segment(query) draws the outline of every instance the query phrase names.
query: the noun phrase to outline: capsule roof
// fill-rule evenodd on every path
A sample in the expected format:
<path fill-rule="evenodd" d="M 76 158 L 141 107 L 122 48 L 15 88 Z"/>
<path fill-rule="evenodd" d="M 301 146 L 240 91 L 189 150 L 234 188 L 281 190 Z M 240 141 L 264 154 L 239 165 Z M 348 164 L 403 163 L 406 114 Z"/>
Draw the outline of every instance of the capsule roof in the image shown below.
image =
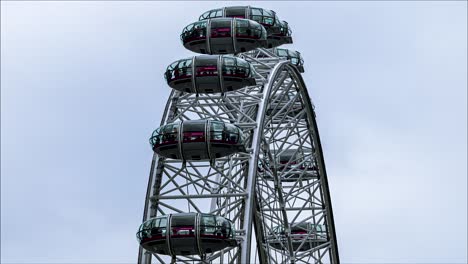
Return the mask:
<path fill-rule="evenodd" d="M 155 130 L 152 134 L 150 142 L 155 152 L 164 157 L 175 159 L 190 160 L 211 160 L 236 153 L 245 151 L 243 134 L 241 129 L 235 125 L 213 120 L 188 120 L 186 121 L 167 124 Z"/>
<path fill-rule="evenodd" d="M 195 22 L 184 28 L 181 35 L 181 39 L 185 47 L 192 51 L 203 54 L 230 54 L 249 51 L 259 47 L 265 47 L 267 35 L 265 28 L 257 22 L 248 19 L 232 18 L 215 18 L 211 19 Z"/>
<path fill-rule="evenodd" d="M 326 226 L 307 222 L 301 223 L 294 223 L 290 224 L 290 234 L 289 236 L 292 242 L 293 250 L 298 251 L 305 251 L 318 246 L 322 244 L 327 242 L 328 236 L 326 229 Z M 287 240 L 284 228 L 283 226 L 277 226 L 272 229 L 267 237 L 267 242 L 273 247 L 279 249 L 283 249 L 287 248 Z"/>
<path fill-rule="evenodd" d="M 203 255 L 207 253 L 212 253 L 228 247 L 236 245 L 234 224 L 227 218 L 210 214 L 192 213 L 179 213 L 160 216 L 150 219 L 141 224 L 136 236 L 138 241 L 142 247 L 151 252 L 160 254 L 173 255 Z"/>
<path fill-rule="evenodd" d="M 290 226 L 291 234 L 295 234 L 303 232 L 314 233 L 322 233 L 326 232 L 326 226 L 321 224 L 316 224 L 309 222 L 301 222 L 299 223 L 290 223 Z M 274 227 L 271 233 L 284 234 L 284 227 L 282 226 L 278 226 Z"/>
<path fill-rule="evenodd" d="M 248 19 L 253 20 L 264 26 L 269 34 L 274 33 L 280 33 L 280 21 L 275 12 L 271 10 L 260 8 L 248 6 L 231 6 L 229 7 L 219 8 L 208 11 L 202 14 L 199 18 L 200 21 L 214 18 L 225 17 L 245 18 Z"/>
<path fill-rule="evenodd" d="M 260 173 L 263 173 L 262 177 L 268 180 L 274 180 L 272 172 L 276 169 L 278 174 L 281 176 L 281 181 L 284 182 L 303 181 L 318 178 L 318 169 L 310 151 L 306 152 L 302 150 L 292 149 L 284 150 L 279 153 L 275 152 L 272 153 L 274 157 L 274 164 L 267 160 L 260 162 L 257 168 Z"/>
<path fill-rule="evenodd" d="M 174 89 L 185 92 L 192 93 L 216 93 L 233 91 L 242 88 L 256 84 L 255 77 L 255 71 L 252 65 L 246 61 L 240 58 L 226 55 L 221 56 L 217 55 L 200 55 L 176 61 L 168 66 L 165 75 L 168 85 Z"/>

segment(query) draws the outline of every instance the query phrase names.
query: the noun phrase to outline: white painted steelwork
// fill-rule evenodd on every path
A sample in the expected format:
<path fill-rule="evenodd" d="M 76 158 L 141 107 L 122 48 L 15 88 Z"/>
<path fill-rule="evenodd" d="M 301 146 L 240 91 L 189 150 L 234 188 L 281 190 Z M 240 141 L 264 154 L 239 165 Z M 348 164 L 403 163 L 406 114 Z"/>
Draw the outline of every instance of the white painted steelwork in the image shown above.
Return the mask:
<path fill-rule="evenodd" d="M 170 96 L 160 126 L 177 121 L 201 119 L 215 120 L 234 124 L 241 128 L 245 141 L 246 151 L 208 161 L 186 161 L 153 156 L 146 195 L 143 221 L 162 215 L 192 212 L 219 215 L 232 221 L 236 230 L 237 245 L 220 251 L 200 256 L 172 256 L 152 254 L 140 247 L 138 264 L 161 263 L 334 263 L 339 263 L 339 258 L 330 195 L 313 105 L 298 69 L 287 60 L 266 49 L 260 48 L 252 51 L 235 55 L 247 61 L 256 69 L 256 85 L 225 93 L 203 94 L 185 93 L 173 90 Z M 289 153 L 289 160 L 279 160 L 282 153 Z M 301 230 L 297 226 L 308 226 L 312 228 Z"/>

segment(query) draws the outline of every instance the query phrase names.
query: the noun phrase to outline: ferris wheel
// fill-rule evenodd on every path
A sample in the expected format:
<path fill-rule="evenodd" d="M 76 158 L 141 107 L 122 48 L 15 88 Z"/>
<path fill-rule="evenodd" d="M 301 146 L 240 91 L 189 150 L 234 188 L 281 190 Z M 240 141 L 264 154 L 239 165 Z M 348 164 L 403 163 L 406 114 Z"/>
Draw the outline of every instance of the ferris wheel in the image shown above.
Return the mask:
<path fill-rule="evenodd" d="M 277 47 L 292 42 L 291 31 L 287 22 L 280 20 L 274 11 L 247 6 L 236 6 L 211 10 L 201 15 L 197 21 L 184 28 L 180 39 L 188 50 L 203 54 L 179 60 L 169 65 L 165 74 L 168 85 L 172 88 L 160 125 L 151 135 L 150 143 L 154 151 L 146 194 L 143 221 L 136 234 L 140 246 L 138 264 L 166 263 L 339 263 L 339 257 L 330 195 L 324 161 L 313 107 L 301 74 L 305 70 L 300 52 Z"/>

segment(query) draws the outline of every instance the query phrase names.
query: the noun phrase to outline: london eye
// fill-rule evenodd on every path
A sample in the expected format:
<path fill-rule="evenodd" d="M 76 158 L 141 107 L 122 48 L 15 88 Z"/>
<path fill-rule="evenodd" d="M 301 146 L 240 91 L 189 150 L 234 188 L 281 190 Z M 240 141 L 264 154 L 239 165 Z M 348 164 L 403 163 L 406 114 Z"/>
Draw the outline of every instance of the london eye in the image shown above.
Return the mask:
<path fill-rule="evenodd" d="M 290 26 L 273 11 L 249 6 L 234 6 L 210 10 L 200 15 L 198 20 L 184 28 L 181 33 L 181 40 L 184 47 L 199 54 L 170 63 L 164 75 L 168 85 L 167 91 L 170 95 L 160 123 L 151 135 L 149 141 L 154 153 L 151 164 L 142 222 L 136 234 L 139 245 L 138 264 L 164 263 L 339 263 L 338 247 L 325 165 L 313 105 L 302 77 L 304 62 L 300 52 L 280 47 L 293 42 Z"/>

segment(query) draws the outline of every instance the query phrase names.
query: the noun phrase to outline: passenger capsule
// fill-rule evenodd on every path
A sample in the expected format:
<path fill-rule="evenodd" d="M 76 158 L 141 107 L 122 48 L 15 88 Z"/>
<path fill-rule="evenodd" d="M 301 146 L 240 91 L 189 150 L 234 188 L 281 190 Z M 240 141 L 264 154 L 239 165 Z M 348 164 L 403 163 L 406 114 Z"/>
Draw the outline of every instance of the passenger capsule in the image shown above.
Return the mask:
<path fill-rule="evenodd" d="M 279 33 L 275 33 L 268 35 L 267 40 L 267 46 L 268 48 L 272 48 L 285 44 L 289 44 L 293 43 L 293 41 L 291 35 L 291 30 L 287 22 L 285 21 L 280 21 L 280 31 Z"/>
<path fill-rule="evenodd" d="M 160 155 L 167 158 L 187 160 L 210 160 L 230 155 L 239 152 L 245 152 L 243 135 L 241 129 L 235 125 L 218 121 L 210 120 L 188 120 L 186 121 L 167 124 L 155 130 L 150 139 L 150 143 L 154 151 Z"/>
<path fill-rule="evenodd" d="M 325 226 L 306 222 L 301 223 L 295 223 L 291 224 L 291 233 L 289 236 L 291 237 L 293 249 L 295 251 L 304 251 L 309 250 L 322 244 L 327 242 L 327 238 L 328 238 Z M 277 226 L 267 235 L 267 242 L 273 247 L 279 249 L 287 249 L 287 237 L 283 226 Z"/>
<path fill-rule="evenodd" d="M 202 14 L 199 18 L 200 21 L 209 19 L 222 17 L 243 18 L 252 20 L 257 22 L 263 26 L 266 30 L 268 34 L 276 33 L 280 33 L 280 24 L 281 22 L 274 11 L 265 9 L 248 6 L 234 6 L 230 7 L 227 7 L 215 9 L 206 12 Z"/>
<path fill-rule="evenodd" d="M 232 18 L 214 18 L 193 23 L 184 28 L 181 35 L 181 39 L 185 47 L 190 50 L 198 53 L 207 54 L 231 54 L 249 51 L 259 47 L 265 47 L 267 34 L 265 28 L 257 22 L 248 19 Z"/>
<path fill-rule="evenodd" d="M 138 241 L 143 248 L 153 253 L 168 255 L 203 255 L 221 250 L 228 247 L 236 246 L 234 223 L 223 217 L 209 214 L 193 213 L 179 213 L 161 216 L 150 219 L 142 223 L 136 235 Z"/>
<path fill-rule="evenodd" d="M 269 171 L 271 173 L 264 173 L 263 178 L 270 180 L 274 180 L 272 172 L 276 169 L 280 176 L 281 176 L 280 180 L 284 182 L 289 182 L 301 180 L 318 179 L 318 170 L 316 165 L 312 160 L 312 153 L 305 153 L 297 149 L 286 149 L 288 150 L 281 151 L 277 154 L 274 154 L 274 162 L 277 164 L 265 164 L 265 162 L 259 163 L 258 170 L 261 173 Z"/>
<path fill-rule="evenodd" d="M 299 72 L 304 73 L 304 61 L 300 53 L 300 52 L 288 49 L 274 48 L 273 50 L 273 54 L 274 53 L 280 57 L 284 57 L 290 61 L 298 70 Z"/>
<path fill-rule="evenodd" d="M 202 55 L 180 60 L 175 62 L 168 66 L 165 75 L 168 85 L 174 89 L 184 92 L 193 93 L 216 93 L 233 91 L 243 88 L 247 86 L 256 85 L 254 68 L 246 61 L 240 58 L 224 55 Z"/>
<path fill-rule="evenodd" d="M 276 120 L 275 116 L 280 114 L 279 119 L 281 119 L 283 113 L 290 117 L 296 117 L 300 112 L 304 110 L 304 108 L 299 98 L 296 98 L 295 95 L 288 93 L 284 94 L 275 94 L 270 101 L 267 109 L 266 114 L 273 117 L 272 123 L 276 123 Z M 287 122 L 289 120 L 282 120 Z"/>

